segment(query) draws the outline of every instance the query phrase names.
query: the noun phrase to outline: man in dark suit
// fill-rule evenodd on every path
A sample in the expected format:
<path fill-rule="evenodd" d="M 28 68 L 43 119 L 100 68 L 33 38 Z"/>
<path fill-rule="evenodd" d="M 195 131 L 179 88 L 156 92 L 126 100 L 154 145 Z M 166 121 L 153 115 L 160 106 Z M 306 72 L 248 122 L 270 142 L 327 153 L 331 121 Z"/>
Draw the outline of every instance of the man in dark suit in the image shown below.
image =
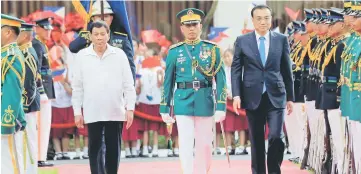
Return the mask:
<path fill-rule="evenodd" d="M 252 170 L 253 174 L 266 174 L 265 157 L 264 126 L 267 121 L 269 127 L 268 144 L 268 158 L 267 162 L 269 174 L 281 174 L 280 167 L 283 159 L 283 155 L 285 146 L 282 140 L 282 129 L 284 121 L 284 111 L 287 107 L 287 114 L 292 113 L 294 96 L 293 81 L 291 66 L 289 42 L 285 35 L 270 31 L 272 18 L 270 7 L 263 5 L 258 5 L 252 9 L 251 14 L 255 31 L 238 37 L 235 43 L 235 52 L 231 70 L 232 86 L 232 92 L 234 95 L 233 109 L 237 111 L 242 106 L 246 111 L 249 124 L 252 156 Z"/>

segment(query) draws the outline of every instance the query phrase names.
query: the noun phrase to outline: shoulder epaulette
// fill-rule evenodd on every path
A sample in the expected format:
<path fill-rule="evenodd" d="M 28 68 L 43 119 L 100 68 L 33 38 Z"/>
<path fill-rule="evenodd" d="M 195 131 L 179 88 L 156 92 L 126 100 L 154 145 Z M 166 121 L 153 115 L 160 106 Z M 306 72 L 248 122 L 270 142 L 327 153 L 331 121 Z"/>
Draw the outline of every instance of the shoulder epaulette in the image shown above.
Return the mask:
<path fill-rule="evenodd" d="M 179 42 L 179 43 L 171 45 L 169 49 L 171 49 L 175 48 L 184 44 L 184 42 Z"/>
<path fill-rule="evenodd" d="M 118 32 L 114 32 L 114 34 L 122 35 L 123 36 L 127 37 L 128 35 L 124 33 Z"/>
<path fill-rule="evenodd" d="M 216 43 L 208 40 L 204 40 L 202 41 L 210 44 L 217 45 Z"/>
<path fill-rule="evenodd" d="M 81 37 L 87 40 L 90 40 L 90 31 L 80 31 L 79 33 L 79 37 Z"/>

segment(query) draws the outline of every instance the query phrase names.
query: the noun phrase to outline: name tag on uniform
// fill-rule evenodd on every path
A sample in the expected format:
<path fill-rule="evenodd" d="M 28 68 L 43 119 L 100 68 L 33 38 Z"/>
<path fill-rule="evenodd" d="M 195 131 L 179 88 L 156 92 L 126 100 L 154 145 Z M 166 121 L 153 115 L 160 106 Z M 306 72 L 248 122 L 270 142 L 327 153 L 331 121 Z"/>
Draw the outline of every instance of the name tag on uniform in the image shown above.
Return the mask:
<path fill-rule="evenodd" d="M 185 57 L 180 57 L 178 58 L 177 59 L 177 63 L 181 63 L 181 64 L 186 60 Z"/>

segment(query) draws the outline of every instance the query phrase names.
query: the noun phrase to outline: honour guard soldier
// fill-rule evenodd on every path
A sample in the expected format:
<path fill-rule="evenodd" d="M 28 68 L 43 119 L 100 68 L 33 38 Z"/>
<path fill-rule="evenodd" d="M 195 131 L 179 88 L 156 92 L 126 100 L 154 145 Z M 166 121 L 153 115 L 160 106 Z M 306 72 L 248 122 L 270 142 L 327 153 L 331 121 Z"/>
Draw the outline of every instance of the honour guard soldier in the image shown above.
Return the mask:
<path fill-rule="evenodd" d="M 353 134 L 351 130 L 351 125 L 348 125 L 351 123 L 350 118 L 351 106 L 351 102 L 350 93 L 352 92 L 351 77 L 352 77 L 350 64 L 353 52 L 358 50 L 360 42 L 360 36 L 352 29 L 357 25 L 354 25 L 357 19 L 354 12 L 356 11 L 355 7 L 355 1 L 347 2 L 345 0 L 344 5 L 344 11 L 343 11 L 345 23 L 350 29 L 350 35 L 345 42 L 346 43 L 346 47 L 344 51 L 341 56 L 341 63 L 342 61 L 341 70 L 341 111 L 341 115 L 346 118 L 347 122 L 346 127 L 346 140 L 345 144 L 346 150 L 345 154 L 343 172 L 346 173 L 352 172 L 352 165 L 353 167 L 352 160 L 353 156 L 352 155 L 352 144 L 351 139 Z"/>
<path fill-rule="evenodd" d="M 227 92 L 225 74 L 219 48 L 216 44 L 200 39 L 201 30 L 202 28 L 201 19 L 204 15 L 203 11 L 193 8 L 189 8 L 178 12 L 177 17 L 181 23 L 181 30 L 185 38 L 185 41 L 171 46 L 166 59 L 166 66 L 160 111 L 163 120 L 168 124 L 172 124 L 175 120 L 169 116 L 171 100 L 174 98 L 174 115 L 176 116 L 179 138 L 180 158 L 183 174 L 205 174 L 209 172 L 212 154 L 212 142 L 213 136 L 212 129 L 214 122 L 214 118 L 218 122 L 225 120 L 225 115 Z M 212 85 L 214 79 L 216 83 L 216 94 L 213 94 Z M 195 140 L 195 160 L 193 154 L 194 138 Z M 178 85 L 176 90 L 173 94 L 174 84 Z M 194 160 L 196 163 L 195 168 L 193 164 Z"/>
<path fill-rule="evenodd" d="M 330 25 L 329 31 L 329 35 L 332 39 L 331 44 L 331 48 L 326 55 L 323 62 L 321 70 L 322 76 L 322 83 L 319 91 L 321 96 L 320 103 L 320 109 L 324 110 L 326 115 L 325 120 L 326 130 L 329 130 L 326 133 L 326 149 L 328 160 L 331 160 L 331 153 L 333 161 L 329 161 L 329 163 L 336 164 L 338 171 L 342 171 L 343 159 L 343 154 L 344 144 L 342 144 L 344 139 L 343 135 L 344 129 L 342 128 L 342 124 L 340 124 L 341 116 L 339 108 L 340 92 L 340 83 L 341 55 L 345 47 L 344 39 L 346 38 L 347 29 L 344 24 L 343 14 L 341 13 L 342 9 L 333 8 L 332 10 L 329 10 L 329 18 L 328 22 Z M 331 169 L 331 166 L 327 166 L 327 170 L 329 173 L 333 173 L 336 171 Z M 345 120 L 341 122 L 345 123 Z"/>
<path fill-rule="evenodd" d="M 349 15 L 354 16 L 355 20 L 352 25 L 356 35 L 357 35 L 357 39 L 352 46 L 354 47 L 354 50 L 350 52 L 352 53 L 350 57 L 349 63 L 350 79 L 350 85 L 349 83 L 350 88 L 350 116 L 349 114 L 351 132 L 352 138 L 353 161 L 354 167 L 355 165 L 354 172 L 357 173 L 361 173 L 361 165 L 360 134 L 361 108 L 361 50 L 361 1 L 358 0 L 353 2 L 356 3 L 352 7 L 354 11 Z"/>
<path fill-rule="evenodd" d="M 135 79 L 135 73 L 136 69 L 133 58 L 133 52 L 131 44 L 128 39 L 128 35 L 124 33 L 119 32 L 111 31 L 110 33 L 110 37 L 109 44 L 115 47 L 121 48 L 126 54 L 132 71 L 133 77 L 134 81 Z M 69 48 L 71 52 L 76 53 L 80 51 L 82 49 L 87 47 L 91 44 L 90 35 L 90 31 L 81 31 L 76 39 L 70 43 Z M 104 5 L 104 19 L 112 31 L 113 27 L 113 20 L 115 15 L 111 7 L 107 1 L 103 1 Z M 101 20 L 101 7 L 100 0 L 96 0 L 92 6 L 92 12 L 91 21 L 96 21 Z M 90 26 L 91 22 L 87 25 Z M 115 27 L 120 27 L 118 26 L 114 26 Z"/>
<path fill-rule="evenodd" d="M 302 76 L 301 81 L 301 85 L 300 89 L 303 93 L 305 98 L 307 101 L 307 97 L 306 97 L 310 90 L 308 84 L 309 86 L 310 64 L 310 57 L 308 56 L 312 54 L 312 50 L 315 46 L 317 42 L 316 29 L 317 31 L 315 20 L 317 20 L 316 16 L 313 10 L 309 9 L 304 9 L 305 16 L 305 20 L 304 21 L 306 24 L 306 31 L 308 35 L 305 36 L 309 38 L 309 39 L 303 51 L 305 51 L 303 61 L 302 68 L 301 66 L 302 71 L 301 76 Z M 309 117 L 307 117 L 307 115 L 306 111 L 303 111 L 306 118 L 302 119 L 304 124 L 303 129 L 304 139 L 301 140 L 305 142 L 300 143 L 301 148 L 300 151 L 301 169 L 305 168 L 307 164 L 310 145 L 311 134 L 310 133 L 310 126 Z M 308 102 L 306 101 L 302 108 L 306 108 L 305 104 Z"/>
<path fill-rule="evenodd" d="M 35 31 L 36 35 L 32 42 L 33 47 L 35 50 L 38 57 L 39 64 L 41 77 L 43 86 L 45 91 L 40 91 L 40 98 L 41 102 L 40 109 L 40 113 L 38 129 L 39 134 L 38 157 L 38 166 L 41 167 L 53 166 L 53 164 L 46 162 L 48 146 L 50 134 L 52 113 L 51 110 L 51 99 L 55 99 L 54 84 L 53 85 L 52 73 L 50 69 L 51 65 L 51 58 L 48 51 L 48 47 L 46 45 L 46 41 L 50 39 L 50 33 L 53 28 L 50 23 L 51 18 L 44 18 L 36 21 Z"/>
<path fill-rule="evenodd" d="M 297 140 L 294 136 L 299 135 L 299 122 L 297 121 L 299 116 L 302 112 L 300 105 L 304 102 L 304 97 L 299 90 L 300 88 L 300 84 L 301 70 L 302 60 L 300 61 L 302 51 L 303 53 L 302 37 L 301 33 L 302 35 L 305 30 L 305 25 L 303 22 L 297 21 L 293 21 L 294 37 L 294 42 L 298 45 L 292 49 L 290 55 L 292 62 L 293 79 L 294 81 L 295 97 L 294 106 L 295 112 L 291 113 L 294 115 L 291 117 L 286 117 L 285 120 L 285 125 L 287 130 L 287 134 L 289 143 L 289 148 L 295 158 L 291 158 L 290 160 L 296 162 L 298 161 L 297 148 Z M 307 45 L 307 41 L 306 39 L 306 43 Z"/>
<path fill-rule="evenodd" d="M 316 165 L 317 149 L 318 136 L 316 136 L 318 131 L 318 123 L 319 117 L 323 112 L 315 109 L 315 100 L 316 98 L 318 78 L 317 73 L 317 63 L 318 55 L 323 45 L 324 41 L 326 37 L 327 29 L 326 27 L 321 27 L 321 22 L 325 22 L 327 20 L 327 16 L 322 16 L 322 13 L 320 9 L 313 9 L 313 10 L 315 16 L 312 22 L 316 24 L 314 30 L 317 35 L 309 41 L 309 45 L 307 48 L 307 54 L 310 60 L 309 64 L 310 68 L 309 69 L 309 73 L 307 82 L 306 99 L 306 108 L 308 119 L 310 131 L 311 136 L 308 157 L 308 165 L 314 169 Z"/>
<path fill-rule="evenodd" d="M 11 174 L 20 172 L 19 165 L 20 160 L 17 155 L 16 145 L 23 142 L 16 142 L 14 137 L 18 132 L 20 130 L 25 130 L 26 122 L 24 118 L 24 112 L 23 108 L 22 97 L 25 75 L 25 68 L 24 57 L 17 45 L 16 40 L 20 32 L 20 26 L 24 21 L 14 17 L 2 14 L 1 15 L 1 87 L 1 173 Z"/>
<path fill-rule="evenodd" d="M 34 25 L 32 24 L 22 23 L 20 29 L 20 34 L 17 40 L 20 49 L 24 55 L 25 59 L 25 63 L 26 73 L 24 87 L 23 100 L 25 116 L 25 120 L 27 121 L 27 125 L 24 136 L 18 136 L 19 141 L 24 141 L 24 143 L 16 144 L 22 146 L 17 149 L 23 156 L 21 159 L 19 155 L 20 163 L 20 169 L 25 171 L 25 173 L 30 174 L 37 174 L 37 157 L 38 147 L 37 116 L 37 112 L 40 111 L 40 90 L 43 90 L 42 83 L 40 77 L 40 70 L 38 67 L 38 58 L 34 48 L 32 46 L 31 39 L 32 41 L 33 29 Z M 25 152 L 25 154 L 22 153 Z"/>
<path fill-rule="evenodd" d="M 316 156 L 316 160 L 315 165 L 316 172 L 324 172 L 329 173 L 330 171 L 328 170 L 331 166 L 330 158 L 331 160 L 331 153 L 327 150 L 330 148 L 329 137 L 324 135 L 331 133 L 328 125 L 325 130 L 325 120 L 328 119 L 327 114 L 324 109 L 321 108 L 322 94 L 320 89 L 322 82 L 322 66 L 327 54 L 331 48 L 331 39 L 329 36 L 328 9 L 321 9 L 321 18 L 319 26 L 318 34 L 321 35 L 321 46 L 316 49 L 314 67 L 316 72 L 315 75 L 316 82 L 315 83 L 316 94 L 315 105 L 316 110 L 320 112 L 319 114 L 315 115 L 317 118 L 317 150 L 318 155 Z"/>

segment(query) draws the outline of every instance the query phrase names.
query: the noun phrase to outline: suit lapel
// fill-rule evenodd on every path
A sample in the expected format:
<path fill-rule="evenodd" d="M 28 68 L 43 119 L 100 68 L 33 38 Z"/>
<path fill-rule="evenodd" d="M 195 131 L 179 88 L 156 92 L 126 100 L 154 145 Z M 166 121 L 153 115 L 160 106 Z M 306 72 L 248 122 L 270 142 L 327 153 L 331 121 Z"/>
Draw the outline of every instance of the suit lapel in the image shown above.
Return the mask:
<path fill-rule="evenodd" d="M 270 31 L 269 35 L 270 35 L 269 49 L 265 65 L 266 67 L 272 57 L 272 54 L 274 50 L 275 45 L 274 44 L 276 43 L 275 38 L 276 38 L 274 32 Z"/>
<path fill-rule="evenodd" d="M 249 40 L 251 41 L 248 43 L 256 43 L 254 44 L 249 44 L 253 52 L 256 56 L 257 61 L 262 68 L 263 66 L 262 61 L 259 53 L 257 40 L 256 37 L 255 31 L 253 31 L 252 35 L 251 33 Z"/>

